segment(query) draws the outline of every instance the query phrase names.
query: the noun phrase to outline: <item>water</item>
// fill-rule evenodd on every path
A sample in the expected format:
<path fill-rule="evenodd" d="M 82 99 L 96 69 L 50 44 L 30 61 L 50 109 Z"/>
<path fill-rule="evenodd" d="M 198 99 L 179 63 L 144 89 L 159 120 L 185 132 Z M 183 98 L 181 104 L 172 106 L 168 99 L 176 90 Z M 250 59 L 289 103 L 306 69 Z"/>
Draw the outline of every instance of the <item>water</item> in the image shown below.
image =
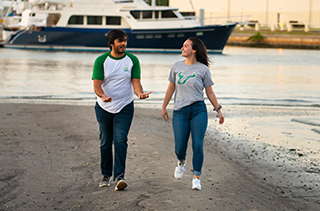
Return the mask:
<path fill-rule="evenodd" d="M 223 55 L 210 55 L 213 80 L 215 84 L 214 89 L 222 105 L 247 105 L 251 106 L 258 105 L 299 107 L 303 106 L 310 107 L 320 107 L 320 51 L 300 50 L 261 49 L 249 48 L 226 47 Z M 91 77 L 93 61 L 101 52 L 74 52 L 52 51 L 35 51 L 7 49 L 1 48 L 0 53 L 0 102 L 56 103 L 90 105 L 96 100 L 92 87 Z M 153 91 L 151 98 L 137 103 L 161 105 L 168 82 L 168 76 L 172 63 L 183 58 L 178 54 L 135 53 L 139 57 L 142 68 L 142 82 L 144 89 Z"/>
<path fill-rule="evenodd" d="M 304 142 L 309 141 L 320 142 L 319 134 L 320 128 L 319 112 L 320 108 L 320 51 L 312 50 L 260 49 L 254 48 L 226 47 L 223 55 L 210 55 L 212 76 L 215 83 L 213 87 L 219 101 L 223 106 L 227 122 L 225 127 L 230 126 L 229 131 L 236 134 L 245 132 L 253 137 L 260 136 L 259 140 L 270 141 L 279 140 L 292 143 L 296 141 Z M 93 62 L 101 52 L 79 52 L 19 50 L 0 48 L 0 102 L 28 103 L 94 105 L 95 99 L 91 78 Z M 142 81 L 145 91 L 153 91 L 148 100 L 136 100 L 136 106 L 155 107 L 161 108 L 162 101 L 168 84 L 168 75 L 173 62 L 184 59 L 178 54 L 135 53 L 140 60 L 142 69 Z M 259 111 L 247 113 L 243 111 L 260 107 Z M 233 108 L 244 108 L 241 114 L 237 111 L 233 113 Z M 280 116 L 275 124 L 274 116 Z M 305 111 L 300 109 L 308 109 L 309 113 L 305 115 Z M 259 118 L 247 118 L 252 117 L 265 117 L 263 120 Z M 295 112 L 300 108 L 299 115 Z M 272 111 L 274 115 L 269 118 Z M 316 124 L 310 124 L 311 120 Z M 277 109 L 278 113 L 274 113 Z"/>

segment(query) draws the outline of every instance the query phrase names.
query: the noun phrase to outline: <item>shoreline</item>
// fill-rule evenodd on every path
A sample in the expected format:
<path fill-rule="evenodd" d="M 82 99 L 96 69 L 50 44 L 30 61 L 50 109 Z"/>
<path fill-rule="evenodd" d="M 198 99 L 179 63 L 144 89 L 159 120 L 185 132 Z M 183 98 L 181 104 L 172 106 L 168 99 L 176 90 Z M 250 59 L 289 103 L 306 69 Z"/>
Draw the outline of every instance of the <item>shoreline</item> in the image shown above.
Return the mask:
<path fill-rule="evenodd" d="M 1 159 L 0 175 L 3 181 L 0 202 L 0 210 L 33 210 L 37 209 L 48 210 L 56 209 L 61 210 L 163 210 L 205 210 L 209 209 L 220 210 L 316 210 L 320 208 L 318 184 L 319 178 L 319 173 L 304 173 L 299 169 L 293 170 L 286 166 L 279 168 L 277 158 L 273 165 L 261 161 L 266 150 L 269 154 L 273 150 L 272 146 L 261 145 L 247 140 L 241 141 L 238 137 L 230 135 L 232 131 L 229 127 L 236 123 L 231 116 L 240 113 L 240 117 L 248 115 L 241 109 L 226 111 L 226 118 L 230 118 L 230 123 L 221 127 L 216 124 L 215 119 L 210 123 L 218 126 L 213 130 L 208 131 L 205 140 L 205 161 L 201 178 L 203 191 L 191 191 L 191 146 L 189 146 L 187 160 L 189 160 L 186 173 L 182 180 L 174 180 L 173 171 L 176 164 L 171 123 L 163 121 L 160 109 L 144 108 L 136 107 L 132 126 L 129 135 L 126 178 L 129 184 L 128 189 L 122 192 L 117 192 L 112 188 L 97 188 L 100 177 L 98 127 L 94 114 L 93 106 L 82 106 L 39 104 L 12 104 L 2 103 L 0 113 L 1 121 L 0 125 L 1 143 L 0 155 Z M 277 156 L 283 159 L 283 155 L 274 152 Z M 312 181 L 305 186 L 304 180 Z M 258 118 L 251 114 L 250 118 Z M 259 111 L 254 113 L 259 117 Z"/>
<path fill-rule="evenodd" d="M 238 31 L 233 31 L 228 40 L 226 46 L 237 46 L 246 47 L 269 48 L 276 48 L 299 49 L 303 49 L 320 50 L 320 33 L 306 33 L 302 32 L 298 33 L 291 32 L 291 33 L 287 32 L 283 32 L 257 31 Z M 248 38 L 257 34 L 260 33 L 264 38 L 263 40 L 255 41 L 247 41 Z"/>

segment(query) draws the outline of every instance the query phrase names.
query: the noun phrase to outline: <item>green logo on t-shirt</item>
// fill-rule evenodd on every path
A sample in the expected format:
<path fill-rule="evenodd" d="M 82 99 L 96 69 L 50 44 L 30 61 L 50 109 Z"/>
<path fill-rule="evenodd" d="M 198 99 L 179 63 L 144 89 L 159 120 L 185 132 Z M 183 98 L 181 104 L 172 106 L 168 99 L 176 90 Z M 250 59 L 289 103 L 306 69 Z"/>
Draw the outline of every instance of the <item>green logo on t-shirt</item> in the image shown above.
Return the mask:
<path fill-rule="evenodd" d="M 130 69 L 127 67 L 125 67 L 124 70 L 126 72 Z"/>
<path fill-rule="evenodd" d="M 190 79 L 194 78 L 195 76 L 196 78 L 196 74 L 194 73 L 191 75 L 187 76 L 183 75 L 183 71 L 182 71 L 178 73 L 179 81 L 178 79 L 178 84 L 183 85 Z"/>

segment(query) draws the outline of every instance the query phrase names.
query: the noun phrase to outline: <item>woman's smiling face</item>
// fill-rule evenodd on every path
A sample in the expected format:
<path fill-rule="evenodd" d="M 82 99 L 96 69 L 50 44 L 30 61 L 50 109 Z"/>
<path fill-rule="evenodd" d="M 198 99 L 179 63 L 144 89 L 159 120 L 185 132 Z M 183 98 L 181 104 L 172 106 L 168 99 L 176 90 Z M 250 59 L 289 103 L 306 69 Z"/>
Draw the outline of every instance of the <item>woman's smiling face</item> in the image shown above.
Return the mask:
<path fill-rule="evenodd" d="M 196 51 L 192 49 L 192 44 L 193 44 L 191 40 L 186 40 L 183 45 L 181 49 L 182 50 L 182 54 L 180 54 L 184 57 L 189 57 L 196 52 Z"/>

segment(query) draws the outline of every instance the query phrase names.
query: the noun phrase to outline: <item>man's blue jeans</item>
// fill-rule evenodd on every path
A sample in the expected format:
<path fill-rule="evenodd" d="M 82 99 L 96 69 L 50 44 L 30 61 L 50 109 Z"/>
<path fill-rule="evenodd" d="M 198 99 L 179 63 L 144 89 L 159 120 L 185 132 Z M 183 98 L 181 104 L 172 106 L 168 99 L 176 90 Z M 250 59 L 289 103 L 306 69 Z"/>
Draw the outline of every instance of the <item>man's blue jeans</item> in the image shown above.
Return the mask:
<path fill-rule="evenodd" d="M 173 121 L 172 119 L 175 144 L 175 152 L 178 160 L 183 162 L 186 158 L 186 155 L 189 137 L 191 132 L 192 141 L 193 157 L 192 161 L 193 165 L 193 174 L 200 177 L 204 158 L 203 147 L 203 143 L 208 121 L 207 110 L 205 103 L 203 101 L 199 101 L 194 103 L 179 110 L 174 110 L 173 113 Z"/>
<path fill-rule="evenodd" d="M 133 117 L 134 109 L 134 103 L 132 102 L 124 107 L 119 113 L 113 114 L 108 112 L 103 109 L 96 102 L 95 109 L 96 117 L 99 124 L 100 138 L 100 144 L 101 166 L 101 172 L 103 176 L 108 177 L 112 177 L 112 168 L 114 172 L 114 180 L 120 176 L 124 179 L 126 161 L 127 149 L 128 144 L 127 143 L 128 138 L 127 138 Z M 112 144 L 114 144 L 114 166 L 113 161 Z"/>

